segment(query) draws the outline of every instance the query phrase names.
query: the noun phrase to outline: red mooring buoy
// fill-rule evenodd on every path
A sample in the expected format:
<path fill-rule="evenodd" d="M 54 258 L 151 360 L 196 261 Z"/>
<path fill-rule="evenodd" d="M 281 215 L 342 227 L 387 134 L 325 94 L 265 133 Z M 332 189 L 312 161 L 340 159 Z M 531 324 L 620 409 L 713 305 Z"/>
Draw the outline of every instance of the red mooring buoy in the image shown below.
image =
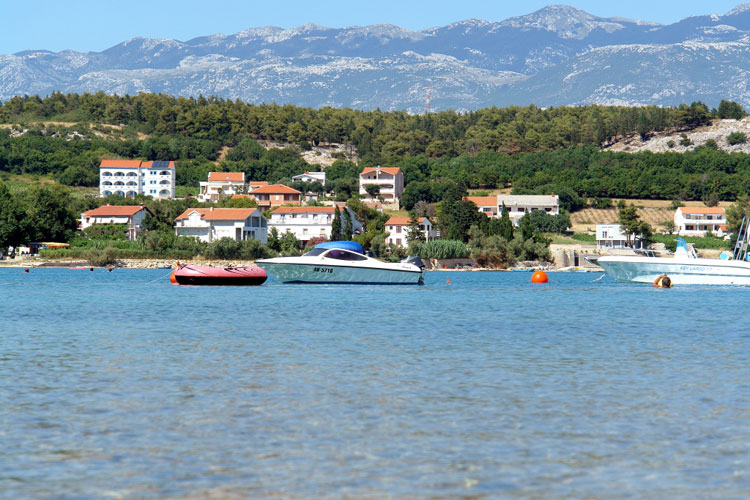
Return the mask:
<path fill-rule="evenodd" d="M 548 282 L 548 278 L 547 274 L 543 271 L 538 271 L 534 272 L 531 278 L 531 282 L 534 283 L 546 283 Z"/>

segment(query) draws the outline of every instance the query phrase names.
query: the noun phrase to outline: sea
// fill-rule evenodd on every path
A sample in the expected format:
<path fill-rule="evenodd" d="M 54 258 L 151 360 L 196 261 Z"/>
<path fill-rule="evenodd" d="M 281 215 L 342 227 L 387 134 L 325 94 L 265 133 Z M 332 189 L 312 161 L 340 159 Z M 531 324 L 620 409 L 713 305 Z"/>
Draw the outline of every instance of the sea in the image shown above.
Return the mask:
<path fill-rule="evenodd" d="M 750 291 L 749 287 L 691 286 L 658 289 L 648 285 L 619 283 L 596 273 L 550 273 L 547 284 L 531 284 L 531 272 L 427 272 L 424 286 L 284 285 L 271 280 L 257 287 L 186 287 L 169 284 L 169 270 L 6 269 L 0 269 L 0 499 L 142 499 L 347 498 L 678 499 L 749 498 L 750 492 Z"/>

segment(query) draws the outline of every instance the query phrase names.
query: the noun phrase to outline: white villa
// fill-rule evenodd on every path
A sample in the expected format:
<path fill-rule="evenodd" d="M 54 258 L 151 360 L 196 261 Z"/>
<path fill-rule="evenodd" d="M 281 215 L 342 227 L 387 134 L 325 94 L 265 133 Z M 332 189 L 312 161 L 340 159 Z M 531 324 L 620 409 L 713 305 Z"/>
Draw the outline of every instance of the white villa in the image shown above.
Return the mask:
<path fill-rule="evenodd" d="M 383 198 L 384 202 L 398 204 L 401 195 L 404 189 L 404 177 L 399 168 L 384 168 L 379 166 L 374 168 L 366 168 L 360 173 L 359 180 L 359 194 L 363 196 L 365 200 L 371 201 L 374 199 L 366 192 L 366 186 L 370 184 L 380 185 L 380 191 L 379 196 Z"/>
<path fill-rule="evenodd" d="M 200 188 L 198 200 L 202 202 L 216 202 L 220 200 L 222 196 L 230 196 L 243 193 L 247 191 L 247 186 L 245 182 L 245 172 L 209 172 L 207 182 L 199 182 Z"/>
<path fill-rule="evenodd" d="M 314 237 L 330 238 L 332 225 L 336 207 L 296 206 L 283 206 L 275 209 L 271 214 L 271 218 L 268 223 L 269 228 L 276 228 L 280 235 L 289 232 L 293 233 L 298 240 L 305 242 Z M 345 221 L 343 214 L 343 210 L 347 211 L 352 220 L 352 229 L 356 232 L 362 230 L 362 224 L 357 220 L 353 211 L 345 206 L 342 210 L 341 224 L 343 229 Z"/>
<path fill-rule="evenodd" d="M 267 221 L 260 211 L 254 208 L 215 208 L 190 208 L 177 217 L 175 223 L 175 232 L 178 236 L 193 237 L 208 243 L 226 237 L 240 241 L 250 239 L 255 239 L 265 244 L 267 240 Z"/>
<path fill-rule="evenodd" d="M 114 206 L 108 204 L 82 213 L 80 223 L 80 229 L 83 230 L 95 225 L 108 225 L 121 224 L 127 226 L 127 240 L 135 240 L 142 229 L 142 222 L 146 215 L 152 215 L 150 211 L 144 205 Z"/>
<path fill-rule="evenodd" d="M 407 238 L 410 222 L 410 217 L 391 217 L 385 224 L 385 230 L 389 233 L 385 241 L 388 244 L 392 244 L 403 247 L 408 245 Z M 424 217 L 417 218 L 417 220 L 426 242 L 437 238 L 437 232 L 434 228 L 430 220 Z"/>
<path fill-rule="evenodd" d="M 710 232 L 719 237 L 726 235 L 726 220 L 725 209 L 720 207 L 680 207 L 675 211 L 674 220 L 675 229 L 678 235 L 687 236 L 703 236 L 706 232 Z"/>
<path fill-rule="evenodd" d="M 317 181 L 324 185 L 326 181 L 326 176 L 325 172 L 307 172 L 307 171 L 303 174 L 291 177 L 293 181 L 313 182 Z"/>
<path fill-rule="evenodd" d="M 498 201 L 497 196 L 469 196 L 465 199 L 476 204 L 480 211 L 489 217 L 496 217 L 500 215 L 498 208 Z"/>
<path fill-rule="evenodd" d="M 598 249 L 619 249 L 632 248 L 628 243 L 628 238 L 622 231 L 621 224 L 615 223 L 611 224 L 596 224 L 596 240 Z M 630 237 L 634 248 L 642 248 L 642 242 L 634 237 Z"/>
<path fill-rule="evenodd" d="M 134 197 L 139 194 L 147 195 L 156 198 L 168 199 L 175 197 L 176 175 L 174 161 L 154 161 L 144 162 L 137 160 L 103 160 L 100 165 L 100 180 L 99 193 L 102 198 L 111 195 L 119 195 L 125 197 Z"/>
<path fill-rule="evenodd" d="M 514 225 L 518 225 L 518 221 L 527 211 L 530 212 L 534 210 L 542 210 L 551 215 L 557 215 L 560 213 L 559 208 L 559 195 L 504 195 L 502 194 L 497 196 L 498 216 L 502 216 L 502 206 L 504 204 L 509 213 L 510 218 Z"/>

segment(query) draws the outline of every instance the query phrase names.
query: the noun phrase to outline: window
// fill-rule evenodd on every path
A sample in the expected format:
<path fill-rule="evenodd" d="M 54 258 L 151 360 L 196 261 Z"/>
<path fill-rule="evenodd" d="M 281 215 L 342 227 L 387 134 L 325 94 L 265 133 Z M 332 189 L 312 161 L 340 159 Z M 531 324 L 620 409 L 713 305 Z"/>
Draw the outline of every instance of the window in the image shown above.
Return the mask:
<path fill-rule="evenodd" d="M 401 233 L 401 226 L 396 226 L 396 233 Z"/>
<path fill-rule="evenodd" d="M 324 257 L 340 260 L 359 261 L 368 259 L 363 255 L 359 254 L 345 250 L 339 249 L 331 249 Z"/>
<path fill-rule="evenodd" d="M 399 237 L 397 240 L 396 238 L 396 243 L 397 245 L 401 245 L 401 241 L 402 241 Z"/>

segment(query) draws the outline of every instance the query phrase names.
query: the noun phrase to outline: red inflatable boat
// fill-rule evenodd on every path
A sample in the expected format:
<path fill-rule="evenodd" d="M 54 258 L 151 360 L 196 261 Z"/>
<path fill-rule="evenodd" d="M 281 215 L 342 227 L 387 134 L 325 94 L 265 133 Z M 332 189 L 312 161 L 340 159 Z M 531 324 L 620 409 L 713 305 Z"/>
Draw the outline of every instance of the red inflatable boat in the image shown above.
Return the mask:
<path fill-rule="evenodd" d="M 265 271 L 259 267 L 255 266 L 231 267 L 222 268 L 206 266 L 190 265 L 180 265 L 175 270 L 170 277 L 170 282 L 182 285 L 220 285 L 247 286 L 260 285 L 266 281 L 267 275 Z"/>

